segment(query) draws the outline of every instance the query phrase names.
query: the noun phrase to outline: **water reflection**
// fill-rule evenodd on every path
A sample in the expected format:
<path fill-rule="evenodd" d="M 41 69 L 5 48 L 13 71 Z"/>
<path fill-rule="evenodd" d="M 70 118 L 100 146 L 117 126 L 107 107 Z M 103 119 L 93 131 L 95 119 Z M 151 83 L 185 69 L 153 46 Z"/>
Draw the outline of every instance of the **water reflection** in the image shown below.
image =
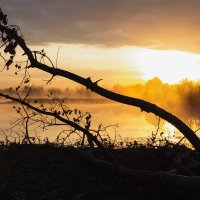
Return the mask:
<path fill-rule="evenodd" d="M 152 114 L 148 114 L 144 112 L 141 112 L 141 110 L 130 106 L 117 103 L 105 102 L 100 103 L 92 102 L 88 103 L 84 102 L 72 102 L 68 102 L 68 106 L 72 109 L 78 108 L 83 112 L 90 112 L 92 116 L 92 128 L 97 129 L 99 124 L 108 125 L 113 125 L 117 124 L 119 126 L 115 129 L 110 129 L 109 132 L 110 136 L 113 137 L 117 134 L 117 137 L 123 140 L 138 140 L 143 141 L 147 138 L 151 136 L 152 132 L 158 131 L 163 134 L 167 137 L 172 140 L 176 137 L 180 138 L 183 136 L 172 125 L 162 120 L 160 120 L 159 122 L 159 118 Z M 0 128 L 5 129 L 11 126 L 13 121 L 17 119 L 17 115 L 16 111 L 12 108 L 14 104 L 8 103 L 10 104 L 0 104 L 0 111 L 1 112 L 0 119 Z M 198 129 L 200 127 L 200 123 L 199 112 L 195 113 L 195 109 L 187 115 L 189 113 L 184 110 L 181 113 L 176 107 L 175 113 L 194 130 Z M 49 127 L 44 131 L 43 131 L 37 127 L 32 127 L 30 130 L 30 135 L 33 136 L 37 135 L 38 137 L 43 138 L 49 137 L 50 141 L 54 141 L 59 133 L 64 127 Z M 159 130 L 157 130 L 158 126 L 158 121 L 159 123 Z M 13 136 L 17 132 L 10 134 Z M 1 139 L 5 136 L 1 135 Z"/>

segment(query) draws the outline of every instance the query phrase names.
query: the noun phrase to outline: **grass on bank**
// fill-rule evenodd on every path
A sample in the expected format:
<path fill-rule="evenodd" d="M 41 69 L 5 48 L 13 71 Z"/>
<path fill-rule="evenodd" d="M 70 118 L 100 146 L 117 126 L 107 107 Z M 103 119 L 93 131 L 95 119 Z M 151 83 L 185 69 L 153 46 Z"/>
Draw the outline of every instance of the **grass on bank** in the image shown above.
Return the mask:
<path fill-rule="evenodd" d="M 112 199 L 169 199 L 182 199 L 187 198 L 194 199 L 198 199 L 199 191 L 183 190 L 172 187 L 165 187 L 158 185 L 141 184 L 128 177 L 125 178 L 113 172 L 108 172 L 90 164 L 72 147 L 57 146 L 56 144 L 20 144 L 12 143 L 9 145 L 0 145 L 0 191 L 1 199 Z M 177 173 L 190 176 L 193 175 L 200 175 L 199 154 L 183 145 L 175 146 L 162 146 L 155 148 L 144 145 L 132 145 L 132 147 L 118 149 L 110 148 L 111 153 L 115 156 L 120 163 L 127 167 L 138 169 L 144 169 L 169 171 L 175 168 L 179 170 Z M 106 159 L 105 155 L 98 149 L 95 149 L 94 154 L 100 159 Z M 88 151 L 86 147 L 83 151 Z"/>

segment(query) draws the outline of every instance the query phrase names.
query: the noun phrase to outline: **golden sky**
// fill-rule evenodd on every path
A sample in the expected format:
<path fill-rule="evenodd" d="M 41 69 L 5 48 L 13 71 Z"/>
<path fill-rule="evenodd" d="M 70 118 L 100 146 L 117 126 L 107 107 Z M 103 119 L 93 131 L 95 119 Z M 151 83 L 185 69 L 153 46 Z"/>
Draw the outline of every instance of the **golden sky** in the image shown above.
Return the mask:
<path fill-rule="evenodd" d="M 117 84 L 126 84 L 139 83 L 157 76 L 164 82 L 175 83 L 185 78 L 195 80 L 199 80 L 200 70 L 200 28 L 199 24 L 200 18 L 200 0 L 94 0 L 19 0 L 11 1 L 1 0 L 1 7 L 8 15 L 10 24 L 15 24 L 20 26 L 25 39 L 31 48 L 39 50 L 44 49 L 55 63 L 57 53 L 59 46 L 61 46 L 58 58 L 58 66 L 86 77 L 90 76 L 95 80 L 101 78 L 105 79 L 100 83 L 104 85 Z M 20 77 L 16 78 L 9 72 L 5 72 L 5 76 L 0 80 L 1 87 L 5 86 L 5 79 L 9 79 L 11 85 L 15 84 Z M 37 71 L 32 71 L 33 78 L 37 84 L 43 83 L 43 79 L 47 79 L 49 77 Z M 55 78 L 55 85 L 63 86 L 63 79 Z"/>

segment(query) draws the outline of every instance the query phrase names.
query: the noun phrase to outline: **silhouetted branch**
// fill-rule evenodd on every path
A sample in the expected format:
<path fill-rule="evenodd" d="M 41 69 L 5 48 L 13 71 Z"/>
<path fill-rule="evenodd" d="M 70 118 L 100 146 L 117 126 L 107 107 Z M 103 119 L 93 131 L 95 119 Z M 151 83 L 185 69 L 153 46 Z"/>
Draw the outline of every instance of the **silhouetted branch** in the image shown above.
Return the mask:
<path fill-rule="evenodd" d="M 98 94 L 109 99 L 125 104 L 133 106 L 138 107 L 143 111 L 154 114 L 163 119 L 167 121 L 173 125 L 186 137 L 196 150 L 200 152 L 200 141 L 194 131 L 187 126 L 184 122 L 174 115 L 159 107 L 149 102 L 136 98 L 134 98 L 119 94 L 113 92 L 105 89 L 92 82 L 91 79 L 85 78 L 71 72 L 57 68 L 51 67 L 37 61 L 34 57 L 31 51 L 27 46 L 22 36 L 18 35 L 18 29 L 11 26 L 7 26 L 7 23 L 0 23 L 0 31 L 6 33 L 7 38 L 11 37 L 16 42 L 15 44 L 19 45 L 27 56 L 31 64 L 26 68 L 36 68 L 48 73 L 54 76 L 61 76 L 76 82 L 84 86 Z M 11 62 L 8 66 L 12 63 L 13 57 L 11 57 Z M 7 51 L 12 55 L 13 52 Z"/>
<path fill-rule="evenodd" d="M 109 157 L 111 161 L 100 160 L 95 157 L 90 153 L 85 151 L 80 151 L 80 149 L 74 149 L 82 155 L 82 157 L 88 161 L 92 164 L 100 168 L 113 172 L 117 175 L 132 178 L 136 181 L 143 184 L 150 184 L 148 183 L 156 184 L 160 184 L 174 186 L 180 188 L 197 188 L 200 183 L 200 176 L 191 176 L 177 175 L 173 173 L 176 171 L 170 172 L 172 171 L 158 171 L 144 170 L 130 169 L 120 165 L 108 150 L 104 148 L 102 144 L 98 141 L 96 137 L 91 134 L 88 130 L 73 122 L 62 117 L 56 112 L 51 112 L 40 109 L 26 102 L 21 99 L 13 97 L 0 93 L 0 97 L 1 96 L 19 103 L 22 105 L 39 113 L 42 114 L 55 117 L 60 121 L 74 128 L 74 130 L 71 130 L 69 134 L 75 133 L 75 130 L 79 130 L 88 136 L 91 140 L 95 142 L 97 146 L 101 148 Z M 26 123 L 26 129 L 28 126 L 28 117 Z M 48 138 L 44 142 L 49 143 Z M 28 138 L 24 138 L 23 141 L 27 139 L 31 143 Z M 4 133 L 7 139 L 7 134 Z M 56 124 L 59 125 L 61 124 Z M 191 167 L 193 166 L 188 166 Z"/>
<path fill-rule="evenodd" d="M 58 61 L 58 57 L 60 49 L 62 46 L 59 46 L 58 49 L 56 57 L 56 63 L 55 67 L 57 68 Z"/>
<path fill-rule="evenodd" d="M 115 165 L 118 165 L 118 163 L 116 160 L 109 151 L 105 148 L 104 147 L 101 142 L 100 143 L 96 136 L 94 136 L 90 133 L 88 129 L 84 128 L 78 124 L 65 118 L 63 118 L 59 112 L 59 111 L 57 112 L 56 110 L 51 112 L 46 110 L 47 109 L 40 109 L 34 106 L 29 103 L 22 100 L 23 99 L 13 97 L 8 95 L 6 95 L 2 93 L 0 93 L 0 96 L 5 98 L 8 99 L 12 100 L 19 103 L 23 106 L 25 106 L 39 113 L 47 116 L 51 116 L 60 121 L 72 127 L 77 130 L 81 131 L 84 134 L 93 142 L 100 148 L 102 149 L 102 151 L 106 153 Z"/>

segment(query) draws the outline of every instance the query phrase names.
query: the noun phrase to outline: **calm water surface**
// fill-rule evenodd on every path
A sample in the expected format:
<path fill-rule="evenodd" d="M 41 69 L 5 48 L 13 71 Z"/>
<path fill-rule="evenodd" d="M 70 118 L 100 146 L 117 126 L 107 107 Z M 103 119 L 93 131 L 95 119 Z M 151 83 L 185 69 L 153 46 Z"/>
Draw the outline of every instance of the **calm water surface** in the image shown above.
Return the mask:
<path fill-rule="evenodd" d="M 148 114 L 140 111 L 140 109 L 129 106 L 116 103 L 82 103 L 72 102 L 67 105 L 72 109 L 78 108 L 83 112 L 90 112 L 92 116 L 92 128 L 97 128 L 99 124 L 103 124 L 104 126 L 117 124 L 119 126 L 115 130 L 111 129 L 107 130 L 111 137 L 114 137 L 115 132 L 117 136 L 121 135 L 118 138 L 125 140 L 127 139 L 146 140 L 151 134 L 151 133 L 156 131 L 158 122 L 158 118 L 152 114 Z M 11 104 L 0 104 L 0 126 L 1 130 L 5 129 L 10 127 L 17 116 L 16 111 L 12 107 L 14 106 Z M 34 129 L 30 130 L 30 134 L 38 136 L 42 138 L 48 137 L 50 140 L 54 140 L 59 133 L 64 127 L 50 127 L 44 132 L 40 130 Z M 175 136 L 180 137 L 180 135 L 176 129 L 170 124 L 161 120 L 160 127 L 160 132 L 165 132 L 170 138 Z M 198 123 L 197 126 L 192 128 L 198 128 Z M 192 120 L 188 119 L 188 123 Z"/>

